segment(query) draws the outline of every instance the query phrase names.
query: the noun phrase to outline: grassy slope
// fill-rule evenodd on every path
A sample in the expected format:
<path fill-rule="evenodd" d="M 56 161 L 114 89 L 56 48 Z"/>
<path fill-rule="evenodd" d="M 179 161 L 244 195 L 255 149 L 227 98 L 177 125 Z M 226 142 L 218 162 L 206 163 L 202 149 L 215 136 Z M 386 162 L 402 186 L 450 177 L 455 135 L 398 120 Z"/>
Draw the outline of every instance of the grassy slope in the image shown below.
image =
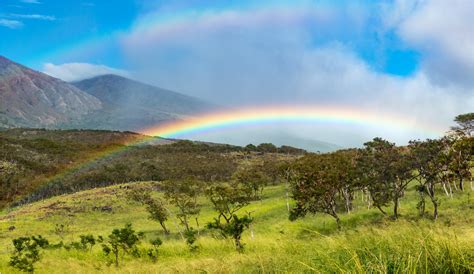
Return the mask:
<path fill-rule="evenodd" d="M 213 238 L 209 232 L 202 231 L 199 241 L 200 251 L 191 255 L 177 233 L 173 221 L 166 224 L 174 233 L 168 237 L 163 236 L 158 224 L 148 219 L 143 207 L 128 203 L 124 198 L 124 186 L 115 186 L 106 188 L 86 191 L 70 195 L 57 197 L 6 212 L 0 213 L 0 273 L 15 272 L 8 265 L 9 253 L 12 249 L 11 239 L 25 235 L 41 234 L 53 242 L 61 240 L 54 232 L 55 224 L 69 224 L 69 231 L 62 241 L 67 242 L 78 239 L 78 235 L 89 233 L 107 236 L 112 229 L 131 221 L 137 230 L 143 231 L 148 239 L 160 236 L 164 241 L 158 262 L 154 263 L 146 258 L 135 259 L 127 256 L 119 269 L 107 265 L 108 260 L 97 245 L 91 252 L 56 250 L 43 251 L 43 259 L 36 265 L 39 273 L 76 273 L 115 272 L 138 273 L 175 272 L 305 272 L 347 272 L 385 271 L 406 272 L 443 271 L 445 267 L 474 269 L 474 192 L 467 191 L 452 199 L 440 195 L 441 204 L 439 221 L 417 218 L 415 193 L 412 188 L 403 200 L 401 206 L 402 219 L 393 221 L 380 215 L 376 209 L 366 209 L 361 202 L 361 196 L 357 197 L 358 208 L 354 213 L 342 215 L 343 231 L 337 231 L 333 219 L 322 215 L 311 216 L 295 222 L 288 222 L 283 186 L 266 188 L 264 200 L 253 204 L 241 211 L 250 211 L 255 218 L 253 240 L 249 232 L 245 232 L 243 240 L 246 244 L 246 251 L 242 254 L 235 252 L 232 241 Z M 203 199 L 204 208 L 199 219 L 201 226 L 212 219 L 214 214 L 208 203 Z M 94 206 L 113 206 L 113 213 L 93 209 Z M 11 226 L 17 227 L 12 231 L 7 230 Z"/>

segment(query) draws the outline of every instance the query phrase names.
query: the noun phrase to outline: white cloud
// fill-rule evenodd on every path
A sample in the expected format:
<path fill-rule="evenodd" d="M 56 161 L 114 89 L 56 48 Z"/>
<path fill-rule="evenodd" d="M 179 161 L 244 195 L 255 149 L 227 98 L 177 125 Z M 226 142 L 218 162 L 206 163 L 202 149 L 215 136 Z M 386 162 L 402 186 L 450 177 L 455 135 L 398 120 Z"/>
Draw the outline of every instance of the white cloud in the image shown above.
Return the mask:
<path fill-rule="evenodd" d="M 57 65 L 50 63 L 46 63 L 43 67 L 43 72 L 49 75 L 63 80 L 68 82 L 77 81 L 101 75 L 110 74 L 114 74 L 124 76 L 128 76 L 128 72 L 123 70 L 112 68 L 102 65 L 98 65 L 86 63 L 68 63 Z"/>
<path fill-rule="evenodd" d="M 13 29 L 21 28 L 23 25 L 24 24 L 20 21 L 15 20 L 1 19 L 0 19 L 0 26 L 1 26 Z"/>
<path fill-rule="evenodd" d="M 25 19 L 33 19 L 51 21 L 55 21 L 57 17 L 53 16 L 36 14 L 10 14 L 11 17 Z"/>
<path fill-rule="evenodd" d="M 289 10 L 285 9 L 212 12 L 197 14 L 169 22 L 153 22 L 153 16 L 143 18 L 122 40 L 124 51 L 137 76 L 143 80 L 161 86 L 180 91 L 222 104 L 235 106 L 246 105 L 290 104 L 347 105 L 370 111 L 411 117 L 411 121 L 407 121 L 411 126 L 423 128 L 427 125 L 448 129 L 454 115 L 474 110 L 474 90 L 472 86 L 452 85 L 441 85 L 431 80 L 435 74 L 428 68 L 429 60 L 437 60 L 435 55 L 430 59 L 428 53 L 424 60 L 423 68 L 410 77 L 399 77 L 375 71 L 348 46 L 338 40 L 340 36 L 353 35 L 367 28 L 370 21 L 358 9 L 337 11 L 330 9 L 325 11 L 309 6 L 305 8 Z M 360 138 L 347 137 L 339 131 L 325 132 L 307 130 L 306 136 L 327 141 L 338 140 L 339 144 L 354 145 L 361 140 L 370 138 L 377 134 L 403 143 L 412 138 L 434 137 L 428 133 L 389 131 L 380 132 L 376 129 L 360 128 L 355 134 L 359 134 Z M 408 4 L 384 22 L 406 32 L 404 38 L 415 40 L 415 34 L 408 35 L 409 21 L 413 11 L 418 10 L 420 6 Z M 448 58 L 462 56 L 471 45 L 468 38 L 457 37 L 454 33 L 452 39 L 466 40 L 460 55 L 454 54 L 449 41 L 446 46 L 441 38 L 432 33 L 435 46 Z M 333 41 L 317 45 L 313 41 L 320 36 Z M 420 27 L 409 31 L 422 34 L 429 31 L 429 27 Z M 460 73 L 461 67 L 451 67 L 454 73 Z M 351 31 L 347 31 L 346 26 L 351 26 Z"/>
<path fill-rule="evenodd" d="M 23 3 L 34 4 L 40 4 L 43 3 L 37 0 L 21 0 L 19 1 Z"/>
<path fill-rule="evenodd" d="M 438 84 L 459 84 L 472 87 L 474 84 L 474 1 L 470 0 L 397 0 L 393 9 L 392 18 L 396 18 L 393 23 L 401 37 L 411 45 L 420 50 L 423 56 L 422 69 L 426 71 L 431 80 Z"/>

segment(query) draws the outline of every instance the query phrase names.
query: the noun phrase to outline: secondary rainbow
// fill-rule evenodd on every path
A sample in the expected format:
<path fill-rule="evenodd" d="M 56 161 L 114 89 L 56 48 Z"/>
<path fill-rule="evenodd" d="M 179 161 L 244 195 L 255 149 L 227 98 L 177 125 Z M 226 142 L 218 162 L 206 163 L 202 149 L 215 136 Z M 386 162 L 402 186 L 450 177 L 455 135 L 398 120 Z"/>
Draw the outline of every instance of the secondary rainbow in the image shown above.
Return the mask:
<path fill-rule="evenodd" d="M 147 143 L 151 140 L 156 141 L 155 136 L 166 138 L 185 138 L 189 135 L 197 136 L 201 133 L 212 131 L 217 131 L 227 128 L 266 124 L 291 123 L 295 122 L 309 125 L 323 123 L 368 126 L 377 128 L 413 132 L 426 137 L 440 137 L 446 129 L 424 123 L 423 126 L 418 126 L 415 120 L 409 117 L 391 115 L 365 111 L 342 106 L 337 107 L 323 106 L 270 106 L 254 108 L 235 109 L 207 114 L 181 120 L 174 121 L 138 131 L 144 135 L 127 143 L 123 146 L 94 153 L 80 163 L 75 163 L 59 173 L 49 178 L 48 182 L 58 182 L 66 176 L 73 173 L 93 166 L 119 155 L 131 147 Z"/>

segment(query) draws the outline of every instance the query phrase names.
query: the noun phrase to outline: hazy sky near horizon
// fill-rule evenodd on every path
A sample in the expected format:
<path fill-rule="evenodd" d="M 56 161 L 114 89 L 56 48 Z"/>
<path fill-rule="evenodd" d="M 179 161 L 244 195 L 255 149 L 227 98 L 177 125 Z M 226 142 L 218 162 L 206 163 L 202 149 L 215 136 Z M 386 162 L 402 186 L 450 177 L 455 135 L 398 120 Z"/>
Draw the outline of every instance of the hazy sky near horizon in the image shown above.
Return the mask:
<path fill-rule="evenodd" d="M 0 54 L 9 58 L 67 81 L 77 80 L 106 73 L 118 74 L 229 106 L 281 104 L 316 104 L 345 105 L 382 112 L 413 116 L 418 124 L 433 123 L 448 128 L 454 115 L 474 110 L 474 0 L 460 0 L 326 1 L 284 0 L 238 1 L 184 0 L 178 1 L 128 0 L 107 1 L 101 0 L 2 0 L 0 6 Z"/>

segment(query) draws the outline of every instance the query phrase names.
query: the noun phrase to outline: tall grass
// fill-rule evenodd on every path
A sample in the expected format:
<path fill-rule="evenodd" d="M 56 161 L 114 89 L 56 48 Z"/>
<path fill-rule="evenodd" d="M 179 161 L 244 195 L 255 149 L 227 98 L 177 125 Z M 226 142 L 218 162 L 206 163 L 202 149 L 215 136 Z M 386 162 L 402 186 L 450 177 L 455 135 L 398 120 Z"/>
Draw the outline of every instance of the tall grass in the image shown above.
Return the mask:
<path fill-rule="evenodd" d="M 147 240 L 159 236 L 164 240 L 157 263 L 145 257 L 137 258 L 126 256 L 120 267 L 109 266 L 110 259 L 103 255 L 99 246 L 95 246 L 92 252 L 84 251 L 48 250 L 44 252 L 42 261 L 37 264 L 38 273 L 195 273 L 199 272 L 214 273 L 259 273 L 263 272 L 320 273 L 472 273 L 474 269 L 474 207 L 471 196 L 466 192 L 453 199 L 440 197 L 442 207 L 439 220 L 435 222 L 427 218 L 417 217 L 415 194 L 408 194 L 402 205 L 402 216 L 400 220 L 393 221 L 383 216 L 373 209 L 367 209 L 361 203 L 356 212 L 342 216 L 343 229 L 338 231 L 332 218 L 322 215 L 311 216 L 295 222 L 288 221 L 283 187 L 278 186 L 267 189 L 264 201 L 254 203 L 243 210 L 251 213 L 256 219 L 253 227 L 254 237 L 248 231 L 244 233 L 245 252 L 241 254 L 235 251 L 232 240 L 215 237 L 210 231 L 202 231 L 198 243 L 200 247 L 198 252 L 190 253 L 171 222 L 167 225 L 176 233 L 165 237 L 161 232 L 158 224 L 147 219 L 143 208 L 126 202 L 120 192 L 106 196 L 102 190 L 90 191 L 56 198 L 17 209 L 10 213 L 11 218 L 4 218 L 0 222 L 0 231 L 7 231 L 8 226 L 15 225 L 15 231 L 0 233 L 0 273 L 16 273 L 8 264 L 11 239 L 22 235 L 41 234 L 56 242 L 62 239 L 53 233 L 54 224 L 63 221 L 66 215 L 49 210 L 51 204 L 62 201 L 64 206 L 77 210 L 71 218 L 70 231 L 63 241 L 77 240 L 78 235 L 88 233 L 106 236 L 114 227 L 121 227 L 126 222 L 132 222 L 137 230 L 145 231 Z M 211 220 L 215 213 L 203 199 L 204 206 L 199 222 L 203 224 Z M 94 205 L 110 204 L 114 206 L 114 213 L 104 213 L 88 210 Z M 148 247 L 145 240 L 141 248 Z"/>

